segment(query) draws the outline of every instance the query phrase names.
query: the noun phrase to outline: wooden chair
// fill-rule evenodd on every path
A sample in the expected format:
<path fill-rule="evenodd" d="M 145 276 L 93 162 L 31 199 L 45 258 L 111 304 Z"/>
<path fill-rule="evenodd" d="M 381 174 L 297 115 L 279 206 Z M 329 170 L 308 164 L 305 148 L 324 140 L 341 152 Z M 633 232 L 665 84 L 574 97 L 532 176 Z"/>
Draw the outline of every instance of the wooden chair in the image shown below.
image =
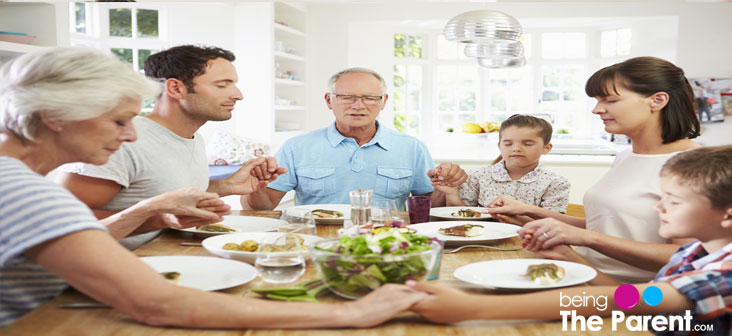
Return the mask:
<path fill-rule="evenodd" d="M 568 204 L 568 205 L 566 214 L 572 216 L 581 217 L 585 217 L 584 206 L 580 204 L 570 204 L 572 203 Z"/>

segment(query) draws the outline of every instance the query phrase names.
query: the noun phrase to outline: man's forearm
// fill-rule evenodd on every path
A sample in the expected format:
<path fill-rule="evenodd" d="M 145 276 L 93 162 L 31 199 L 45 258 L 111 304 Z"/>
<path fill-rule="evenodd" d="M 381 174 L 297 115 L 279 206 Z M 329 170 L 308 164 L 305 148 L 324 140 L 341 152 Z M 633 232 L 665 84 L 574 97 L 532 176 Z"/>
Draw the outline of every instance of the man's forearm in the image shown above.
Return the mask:
<path fill-rule="evenodd" d="M 277 204 L 274 203 L 270 198 L 265 188 L 264 188 L 248 195 L 242 195 L 240 200 L 243 210 L 271 210 L 275 208 Z"/>
<path fill-rule="evenodd" d="M 209 181 L 209 185 L 206 191 L 209 192 L 215 193 L 219 195 L 219 197 L 223 197 L 228 196 L 232 194 L 225 179 L 217 179 L 215 180 L 211 180 Z"/>

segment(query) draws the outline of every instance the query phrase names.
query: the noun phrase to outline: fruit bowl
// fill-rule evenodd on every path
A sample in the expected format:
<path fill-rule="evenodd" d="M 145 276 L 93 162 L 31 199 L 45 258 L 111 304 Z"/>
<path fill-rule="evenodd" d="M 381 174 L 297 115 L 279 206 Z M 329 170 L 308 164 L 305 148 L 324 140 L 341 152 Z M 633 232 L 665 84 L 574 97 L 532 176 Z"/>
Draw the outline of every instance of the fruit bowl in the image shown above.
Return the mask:
<path fill-rule="evenodd" d="M 442 249 L 442 244 L 430 238 L 407 232 L 390 231 L 375 235 L 370 234 L 353 237 L 345 236 L 339 239 L 331 239 L 318 242 L 309 247 L 312 258 L 320 275 L 330 287 L 331 291 L 342 297 L 350 299 L 356 299 L 387 283 L 403 283 L 410 279 L 420 281 L 425 279 L 439 260 L 438 256 Z"/>

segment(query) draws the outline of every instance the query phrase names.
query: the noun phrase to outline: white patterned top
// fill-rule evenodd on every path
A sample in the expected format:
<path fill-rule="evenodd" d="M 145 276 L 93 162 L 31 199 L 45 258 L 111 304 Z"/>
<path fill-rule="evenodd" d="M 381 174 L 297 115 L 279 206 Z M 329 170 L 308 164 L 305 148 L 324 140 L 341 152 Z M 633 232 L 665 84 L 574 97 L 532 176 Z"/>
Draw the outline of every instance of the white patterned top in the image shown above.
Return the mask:
<path fill-rule="evenodd" d="M 469 178 L 459 188 L 460 197 L 467 206 L 486 206 L 498 196 L 503 195 L 509 196 L 519 201 L 562 213 L 565 213 L 568 203 L 570 184 L 568 180 L 559 174 L 545 169 L 540 165 L 516 181 L 511 179 L 502 161 L 494 165 L 473 169 L 468 172 Z"/>

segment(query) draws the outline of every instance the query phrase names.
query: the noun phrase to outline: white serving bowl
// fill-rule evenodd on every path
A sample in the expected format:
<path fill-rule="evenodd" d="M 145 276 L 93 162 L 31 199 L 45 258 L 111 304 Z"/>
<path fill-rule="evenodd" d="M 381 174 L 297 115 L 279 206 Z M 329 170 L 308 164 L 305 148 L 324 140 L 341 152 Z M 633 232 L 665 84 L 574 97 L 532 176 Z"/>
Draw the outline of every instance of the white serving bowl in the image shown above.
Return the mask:
<path fill-rule="evenodd" d="M 264 241 L 273 242 L 277 237 L 288 234 L 279 232 L 248 232 L 241 233 L 221 235 L 210 237 L 202 241 L 203 247 L 209 252 L 217 256 L 224 258 L 242 261 L 253 265 L 257 257 L 262 253 L 256 252 L 249 252 L 229 250 L 223 249 L 223 246 L 228 243 L 240 244 L 244 241 L 251 240 L 261 243 Z M 319 237 L 310 235 L 295 233 L 303 238 L 305 247 L 307 247 L 323 239 Z M 275 252 L 284 254 L 282 256 L 291 255 L 308 255 L 308 251 L 304 250 L 300 252 Z"/>

